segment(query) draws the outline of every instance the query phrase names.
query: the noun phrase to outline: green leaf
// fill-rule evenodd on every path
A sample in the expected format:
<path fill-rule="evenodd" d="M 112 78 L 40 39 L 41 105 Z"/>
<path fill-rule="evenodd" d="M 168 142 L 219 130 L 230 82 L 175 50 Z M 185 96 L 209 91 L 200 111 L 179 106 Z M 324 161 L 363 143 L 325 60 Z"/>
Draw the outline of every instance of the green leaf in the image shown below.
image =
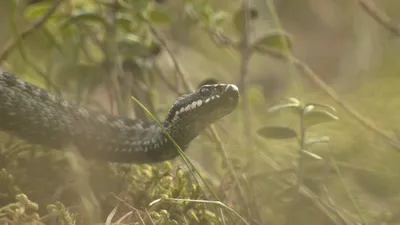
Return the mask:
<path fill-rule="evenodd" d="M 117 42 L 120 44 L 124 44 L 133 45 L 140 44 L 141 42 L 141 41 L 140 37 L 131 33 L 127 34 L 126 34 L 122 36 L 119 36 Z"/>
<path fill-rule="evenodd" d="M 322 157 L 318 155 L 313 153 L 306 150 L 300 150 L 300 154 L 308 158 L 315 160 L 320 160 L 324 159 Z"/>
<path fill-rule="evenodd" d="M 287 127 L 275 126 L 269 126 L 267 127 L 263 127 L 257 130 L 258 135 L 268 139 L 286 139 L 298 137 L 296 131 L 291 128 Z"/>
<path fill-rule="evenodd" d="M 148 17 L 153 24 L 165 24 L 170 22 L 170 18 L 168 14 L 160 9 L 153 9 L 148 13 Z"/>
<path fill-rule="evenodd" d="M 94 12 L 87 11 L 82 9 L 75 9 L 72 13 L 72 14 L 68 22 L 73 23 L 81 23 L 94 22 L 103 24 L 107 24 L 106 20 L 103 18 L 101 14 Z"/>
<path fill-rule="evenodd" d="M 301 105 L 301 101 L 296 98 L 292 97 L 287 97 L 283 99 L 292 102 L 290 103 L 294 103 L 300 105 Z"/>
<path fill-rule="evenodd" d="M 116 24 L 120 27 L 127 31 L 129 31 L 133 22 L 130 16 L 124 13 L 125 14 L 118 14 L 116 20 Z"/>
<path fill-rule="evenodd" d="M 281 104 L 273 106 L 269 108 L 268 108 L 267 112 L 270 113 L 276 112 L 281 110 L 284 109 L 296 109 L 296 111 L 300 111 L 301 109 L 301 105 L 299 105 L 295 103 L 287 103 L 285 104 Z"/>
<path fill-rule="evenodd" d="M 47 1 L 43 2 L 42 2 L 34 4 L 26 8 L 26 9 L 24 12 L 25 17 L 28 19 L 36 19 L 42 16 L 43 16 L 44 12 L 46 12 L 49 8 L 51 6 L 50 2 L 45 2 Z"/>
<path fill-rule="evenodd" d="M 302 112 L 302 104 L 298 99 L 291 97 L 283 98 L 283 100 L 288 101 L 288 103 L 284 103 L 273 106 L 267 109 L 267 113 L 274 113 L 282 110 L 283 109 L 288 109 L 297 114 L 298 115 L 300 115 Z"/>
<path fill-rule="evenodd" d="M 335 108 L 331 106 L 326 104 L 314 103 L 308 103 L 310 104 L 306 104 L 306 108 L 307 106 L 320 107 L 325 108 L 335 112 L 336 110 Z"/>
<path fill-rule="evenodd" d="M 307 105 L 303 108 L 303 111 L 305 114 L 311 112 L 314 108 L 315 110 L 315 106 L 311 104 Z"/>
<path fill-rule="evenodd" d="M 305 114 L 304 119 L 304 123 L 306 127 L 308 127 L 316 125 L 323 123 L 330 122 L 337 120 L 338 120 L 338 117 L 326 111 L 323 111 L 315 110 Z"/>
<path fill-rule="evenodd" d="M 117 39 L 118 48 L 121 54 L 125 56 L 126 57 L 136 57 L 139 55 L 143 54 L 143 52 L 147 50 L 146 49 L 141 38 L 141 37 L 131 33 L 126 33 L 126 34 L 118 36 Z"/>
<path fill-rule="evenodd" d="M 286 48 L 290 50 L 292 50 L 292 42 L 288 34 L 282 31 L 273 31 L 256 40 L 252 45 L 254 50 L 261 50 L 265 48 L 276 48 L 280 50 L 285 50 Z"/>
<path fill-rule="evenodd" d="M 323 136 L 323 137 L 312 138 L 308 138 L 305 142 L 306 145 L 309 146 L 310 146 L 314 144 L 321 143 L 326 143 L 331 139 L 327 136 Z"/>

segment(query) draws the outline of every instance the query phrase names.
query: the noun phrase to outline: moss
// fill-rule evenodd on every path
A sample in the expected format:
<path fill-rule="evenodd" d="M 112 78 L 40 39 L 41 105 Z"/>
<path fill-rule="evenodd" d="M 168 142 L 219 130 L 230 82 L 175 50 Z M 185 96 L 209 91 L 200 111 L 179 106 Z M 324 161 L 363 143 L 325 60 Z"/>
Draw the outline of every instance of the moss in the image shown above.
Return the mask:
<path fill-rule="evenodd" d="M 168 162 L 152 165 L 142 165 L 116 164 L 100 162 L 88 162 L 88 171 L 83 172 L 87 174 L 73 174 L 66 158 L 62 153 L 50 151 L 38 151 L 33 145 L 31 149 L 21 152 L 0 171 L 1 184 L 0 189 L 0 196 L 2 204 L 1 219 L 15 221 L 33 221 L 46 223 L 50 219 L 57 219 L 62 224 L 87 224 L 90 220 L 105 221 L 113 209 L 118 205 L 118 209 L 114 215 L 115 221 L 134 210 L 131 217 L 125 219 L 120 222 L 139 223 L 144 222 L 158 224 L 218 224 L 218 218 L 208 205 L 201 203 L 183 202 L 173 202 L 163 201 L 151 207 L 148 206 L 153 201 L 159 199 L 177 198 L 184 199 L 206 199 L 205 193 L 189 172 L 184 172 L 182 168 L 175 168 Z M 85 213 L 91 211 L 83 208 L 98 205 L 94 202 L 90 204 L 84 202 L 91 199 L 87 196 L 82 196 L 79 189 L 86 187 L 74 184 L 79 180 L 79 176 L 87 176 L 93 194 L 100 208 L 101 216 L 97 218 Z"/>

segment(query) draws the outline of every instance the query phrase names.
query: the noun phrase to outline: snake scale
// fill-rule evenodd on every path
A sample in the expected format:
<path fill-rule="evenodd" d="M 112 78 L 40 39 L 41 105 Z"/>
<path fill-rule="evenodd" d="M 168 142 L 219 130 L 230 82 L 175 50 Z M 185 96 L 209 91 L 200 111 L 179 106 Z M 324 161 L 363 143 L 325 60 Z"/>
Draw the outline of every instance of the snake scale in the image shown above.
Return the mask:
<path fill-rule="evenodd" d="M 13 134 L 31 143 L 59 150 L 73 145 L 79 152 L 84 157 L 122 163 L 154 163 L 172 159 L 179 155 L 178 151 L 161 128 L 153 121 L 145 121 L 117 116 L 86 108 L 73 104 L 58 96 L 52 94 L 19 78 L 12 73 L 0 69 L 0 130 Z M 215 84 L 211 85 L 204 85 L 195 92 L 186 94 L 177 98 L 168 112 L 166 118 L 162 123 L 165 130 L 182 149 L 186 150 L 191 141 L 198 136 L 200 132 L 213 123 L 232 112 L 237 106 L 239 99 L 238 88 L 232 84 Z"/>

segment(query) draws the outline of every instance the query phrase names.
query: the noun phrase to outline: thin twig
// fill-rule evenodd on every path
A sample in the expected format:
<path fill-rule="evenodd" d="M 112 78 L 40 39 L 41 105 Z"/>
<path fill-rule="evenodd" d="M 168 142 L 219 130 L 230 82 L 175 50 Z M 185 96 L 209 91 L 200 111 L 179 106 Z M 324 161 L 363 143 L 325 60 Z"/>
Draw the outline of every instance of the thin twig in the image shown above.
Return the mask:
<path fill-rule="evenodd" d="M 242 98 L 243 106 L 243 127 L 244 137 L 248 137 L 248 132 L 251 131 L 251 122 L 249 119 L 249 111 L 247 95 L 247 91 L 246 78 L 248 74 L 248 66 L 251 56 L 251 51 L 249 42 L 251 29 L 250 9 L 250 4 L 249 0 L 242 0 L 242 6 L 241 10 L 243 11 L 243 30 L 240 42 L 240 53 L 241 59 L 240 68 L 239 81 L 238 83 Z"/>
<path fill-rule="evenodd" d="M 21 56 L 23 60 L 33 68 L 36 72 L 39 75 L 45 80 L 47 89 L 49 90 L 53 89 L 57 94 L 61 96 L 61 88 L 59 87 L 51 81 L 50 77 L 45 75 L 45 72 L 44 72 L 34 63 L 28 58 L 24 48 L 23 47 L 23 38 L 25 38 L 31 33 L 35 31 L 38 27 L 28 30 L 31 31 L 23 36 L 20 36 L 25 32 L 19 32 L 15 19 L 16 12 L 16 8 L 17 7 L 13 8 L 13 18 L 11 22 L 11 23 L 15 37 L 15 42 L 13 42 L 14 44 L 10 50 L 14 50 L 15 47 L 17 47 Z M 46 18 L 46 15 L 50 14 L 51 13 L 48 13 L 42 18 Z M 47 19 L 42 20 L 44 24 Z M 54 10 L 56 9 L 59 4 L 57 6 L 57 3 Z M 61 3 L 62 0 L 60 0 Z"/>
<path fill-rule="evenodd" d="M 137 209 L 131 205 L 126 201 L 115 194 L 113 193 L 111 193 L 112 196 L 118 200 L 123 203 L 133 211 L 135 211 L 138 216 L 138 217 L 142 224 L 145 224 L 145 222 L 140 214 L 141 211 Z M 149 217 L 150 219 L 151 221 L 151 217 Z"/>
<path fill-rule="evenodd" d="M 341 171 L 339 168 L 337 163 L 333 155 L 333 151 L 328 147 L 329 151 L 330 160 L 337 175 L 345 190 L 345 192 L 350 200 L 355 210 L 364 224 L 368 225 L 368 223 L 363 214 L 357 202 L 351 193 L 351 191 L 344 179 Z"/>
<path fill-rule="evenodd" d="M 396 23 L 384 12 L 377 7 L 372 1 L 368 0 L 358 0 L 359 5 L 377 22 L 383 27 L 390 32 L 400 37 L 400 25 Z"/>
<path fill-rule="evenodd" d="M 124 73 L 123 72 L 120 59 L 117 57 L 119 52 L 117 44 L 117 38 L 118 32 L 116 22 L 117 24 L 117 17 L 116 17 L 118 9 L 118 0 L 113 0 L 108 10 L 110 22 L 106 26 L 106 31 L 105 50 L 105 54 L 109 57 L 105 60 L 109 60 L 110 66 L 108 71 L 110 74 L 108 77 L 111 84 L 111 90 L 114 95 L 117 104 L 118 114 L 122 116 L 129 116 L 128 110 L 129 111 L 128 107 L 125 107 L 129 104 L 128 97 L 125 102 L 122 96 L 121 87 L 118 81 L 118 76 Z"/>
<path fill-rule="evenodd" d="M 42 17 L 35 22 L 29 27 L 24 30 L 18 35 L 21 38 L 15 39 L 5 47 L 4 51 L 0 54 L 0 63 L 4 61 L 19 43 L 20 42 L 21 42 L 26 38 L 33 33 L 38 29 L 44 25 L 57 9 L 62 2 L 64 0 L 58 0 L 53 3 L 53 4 L 43 15 Z"/>
<path fill-rule="evenodd" d="M 194 89 L 190 82 L 187 79 L 187 78 L 186 74 L 178 61 L 173 55 L 171 48 L 169 45 L 162 36 L 151 23 L 152 22 L 146 21 L 152 33 L 162 45 L 169 55 L 180 78 L 181 79 L 184 86 L 185 91 L 193 91 Z"/>
<path fill-rule="evenodd" d="M 155 62 L 154 66 L 155 72 L 171 91 L 178 95 L 182 95 L 183 93 L 180 92 L 176 86 L 175 86 L 170 82 L 169 82 L 164 73 L 159 66 Z"/>

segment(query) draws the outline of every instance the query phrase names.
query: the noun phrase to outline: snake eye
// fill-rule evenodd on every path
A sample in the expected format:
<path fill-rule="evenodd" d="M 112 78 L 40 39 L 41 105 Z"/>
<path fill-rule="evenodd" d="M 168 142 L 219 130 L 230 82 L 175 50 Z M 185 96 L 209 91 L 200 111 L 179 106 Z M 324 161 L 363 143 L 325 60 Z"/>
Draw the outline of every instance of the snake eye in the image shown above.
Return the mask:
<path fill-rule="evenodd" d="M 204 97 L 207 97 L 211 95 L 211 91 L 210 88 L 206 87 L 202 87 L 200 90 L 200 94 Z"/>

